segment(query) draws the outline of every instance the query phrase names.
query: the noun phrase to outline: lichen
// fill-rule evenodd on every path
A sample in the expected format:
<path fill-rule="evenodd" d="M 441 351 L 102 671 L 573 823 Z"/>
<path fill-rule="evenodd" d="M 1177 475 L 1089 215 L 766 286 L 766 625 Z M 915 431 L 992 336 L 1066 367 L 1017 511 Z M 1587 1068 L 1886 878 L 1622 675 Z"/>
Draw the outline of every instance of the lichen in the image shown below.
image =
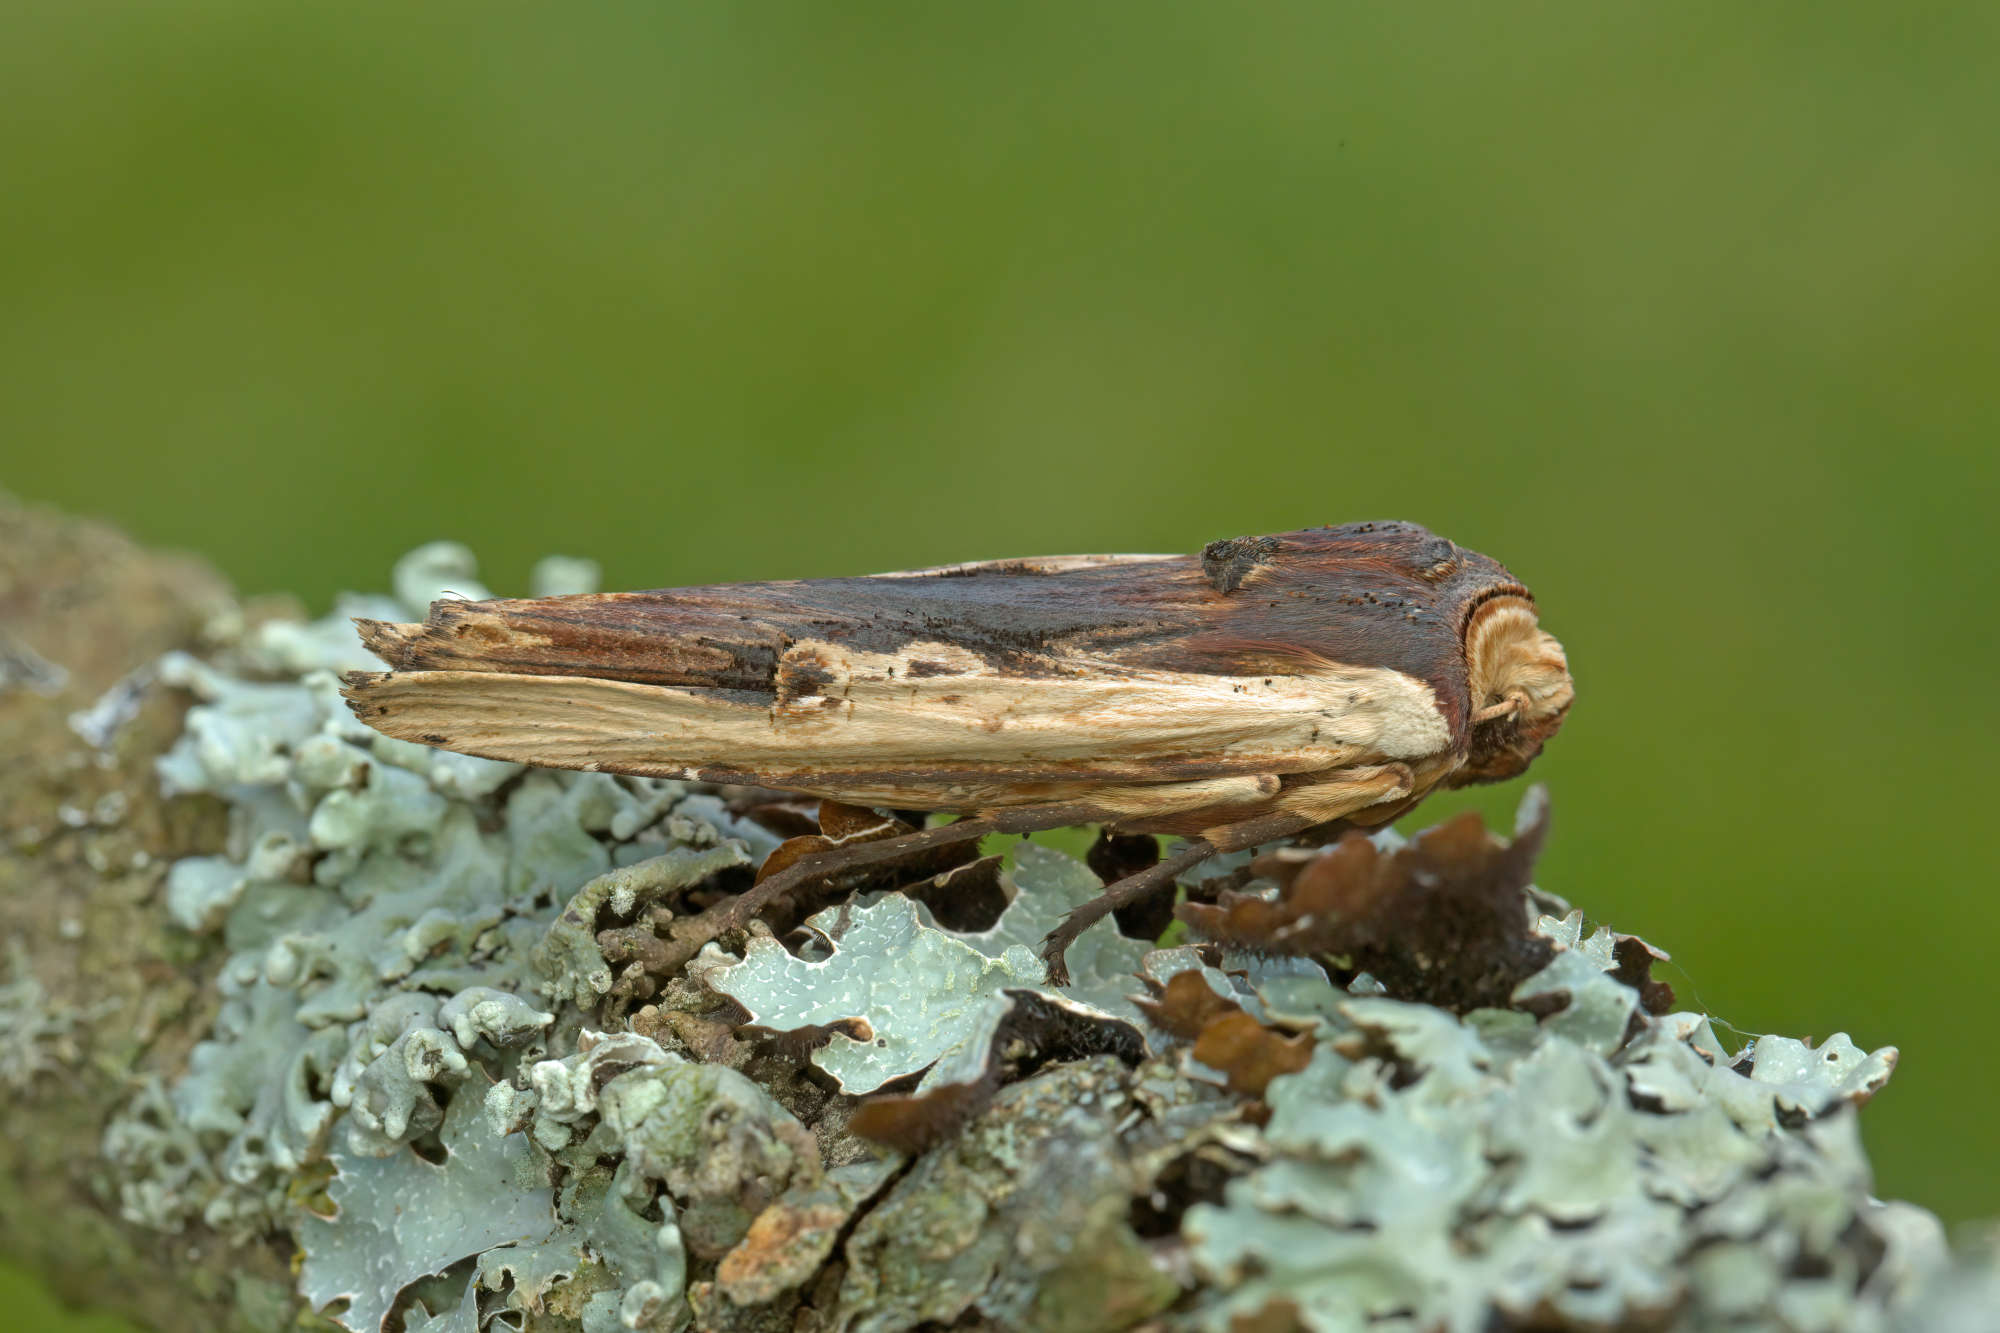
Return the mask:
<path fill-rule="evenodd" d="M 1012 1085 L 963 1133 L 924 1156 L 860 1222 L 846 1248 L 847 1271 L 838 1293 L 833 1326 L 861 1333 L 895 1333 L 927 1324 L 945 1325 L 975 1311 L 1003 1328 L 1087 1331 L 1127 1327 L 1170 1306 L 1182 1293 L 1130 1224 L 1132 1200 L 1152 1192 L 1167 1144 L 1179 1150 L 1233 1111 L 1219 1095 L 1198 1095 L 1171 1108 L 1148 1101 L 1144 1078 L 1109 1056 L 1051 1066 L 1037 1077 Z"/>
<path fill-rule="evenodd" d="M 543 1241 L 554 1227 L 552 1193 L 546 1188 L 524 1188 L 521 1181 L 533 1171 L 527 1145 L 517 1137 L 488 1134 L 477 1098 L 459 1097 L 439 1129 L 444 1161 L 434 1163 L 406 1148 L 385 1156 L 365 1156 L 336 1148 L 331 1157 L 337 1173 L 326 1191 L 335 1211 L 326 1217 L 310 1213 L 296 1221 L 297 1234 L 306 1257 L 300 1273 L 300 1290 L 316 1308 L 344 1299 L 349 1303 L 338 1317 L 347 1327 L 375 1331 L 384 1327 L 403 1288 L 460 1260 L 504 1246 Z"/>
<path fill-rule="evenodd" d="M 1052 989 L 1036 946 L 1067 912 L 1096 895 L 1102 884 L 1081 862 L 1044 846 L 1022 843 L 1006 881 L 1012 895 L 998 919 L 984 930 L 960 932 L 938 927 L 927 907 L 898 893 L 824 910 L 803 923 L 817 937 L 812 957 L 796 956 L 770 938 L 752 939 L 739 962 L 711 944 L 691 968 L 708 986 L 742 1004 L 752 1023 L 781 1032 L 826 1028 L 829 1035 L 810 1058 L 848 1093 L 868 1093 L 907 1075 L 924 1074 L 924 1088 L 983 1077 L 996 1034 L 1026 994 L 1090 1019 L 1124 1025 L 1138 1042 L 1145 1020 L 1135 997 L 1144 992 L 1139 977 L 1154 951 L 1146 941 L 1127 939 L 1107 919 L 1087 930 L 1070 950 L 1071 985 Z"/>
<path fill-rule="evenodd" d="M 335 672 L 371 665 L 345 617 L 407 618 L 437 595 L 485 596 L 468 552 L 441 542 L 399 563 L 392 596 L 344 598 L 333 617 L 242 626 L 213 661 L 171 654 L 131 687 L 192 693 L 183 735 L 156 765 L 163 788 L 227 806 L 227 845 L 170 866 L 160 907 L 185 939 L 215 944 L 214 1021 L 179 1069 L 140 1081 L 101 1143 L 125 1218 L 159 1232 L 203 1222 L 236 1239 L 287 1232 L 300 1246 L 299 1295 L 351 1330 L 902 1330 L 944 1324 L 1030 1330 L 1460 1330 L 1589 1328 L 1871 1330 L 1962 1327 L 1992 1284 L 1990 1264 L 1949 1269 L 1940 1230 L 1920 1209 L 1874 1202 L 1856 1115 L 1894 1070 L 1895 1051 L 1767 1037 L 1731 1052 L 1702 1015 L 1669 1011 L 1650 945 L 1598 927 L 1526 881 L 1545 807 L 1529 804 L 1511 844 L 1463 821 L 1408 843 L 1388 831 L 1326 849 L 1239 852 L 1187 876 L 1170 947 L 1100 921 L 1069 950 L 1073 986 L 1052 989 L 1035 946 L 1100 884 L 1087 864 L 1035 843 L 924 884 L 779 908 L 677 970 L 659 965 L 671 922 L 741 889 L 782 837 L 753 819 L 760 798 L 675 783 L 525 769 L 389 740 L 356 723 L 338 698 Z M 0 1082 L 33 1079 L 64 1059 L 66 1023 L 22 970 L 0 992 Z M 570 561 L 537 568 L 535 592 L 582 591 L 592 571 Z M 998 914 L 970 929 L 939 895 L 976 885 Z"/>
<path fill-rule="evenodd" d="M 1880 1273 L 1921 1269 L 1936 1257 L 1937 1240 L 1895 1225 L 1870 1197 L 1854 1112 L 1894 1067 L 1893 1049 L 1863 1055 L 1842 1035 L 1817 1048 L 1769 1037 L 1732 1060 L 1701 1015 L 1671 1014 L 1632 1025 L 1639 994 L 1616 980 L 1609 935 L 1581 937 L 1579 919 L 1541 919 L 1557 957 L 1516 989 L 1517 1002 L 1560 996 L 1562 1007 L 1538 1020 L 1522 1010 L 1477 1010 L 1465 1016 L 1378 996 L 1283 1007 L 1310 1015 L 1316 1049 L 1307 1069 L 1271 1082 L 1264 1162 L 1229 1184 L 1223 1203 L 1191 1207 L 1185 1223 L 1196 1271 L 1212 1289 L 1194 1316 L 1200 1328 L 1226 1330 L 1239 1318 L 1281 1316 L 1312 1333 L 1388 1328 L 1474 1330 L 1523 1325 L 1588 1328 L 1636 1322 L 1659 1327 L 1886 1328 L 1888 1302 L 1910 1293 L 1876 1286 L 1874 1304 L 1855 1300 Z"/>
<path fill-rule="evenodd" d="M 6 958 L 8 979 L 0 985 L 0 1088 L 17 1092 L 27 1088 L 36 1078 L 74 1062 L 79 1054 L 74 1040 L 76 1028 L 90 1016 L 52 999 L 35 975 L 18 940 L 9 940 Z"/>
<path fill-rule="evenodd" d="M 603 1261 L 615 1280 L 589 1295 L 579 1310 L 584 1329 L 677 1329 L 687 1321 L 689 1259 L 720 1269 L 725 1290 L 748 1305 L 766 1302 L 811 1278 L 849 1213 L 886 1177 L 887 1164 L 870 1162 L 826 1172 L 815 1137 L 757 1083 L 731 1068 L 690 1062 L 641 1035 L 584 1032 L 578 1053 L 535 1063 L 520 1086 L 496 1083 L 485 1099 L 490 1127 L 499 1136 L 526 1130 L 568 1180 L 559 1203 L 560 1228 L 534 1249 L 488 1253 L 480 1261 L 481 1278 L 495 1287 L 504 1275 L 531 1309 L 556 1281 L 581 1271 L 592 1255 Z"/>
<path fill-rule="evenodd" d="M 574 1041 L 585 1003 L 609 989 L 609 971 L 590 934 L 597 909 L 615 916 L 699 883 L 776 841 L 734 820 L 713 797 L 678 784 L 524 769 L 384 739 L 355 722 L 339 698 L 333 671 L 367 664 L 347 614 L 406 615 L 419 597 L 478 589 L 462 549 L 434 545 L 398 565 L 398 598 L 345 599 L 336 615 L 315 623 L 261 624 L 215 664 L 173 653 L 159 665 L 158 680 L 196 695 L 181 738 L 156 766 L 169 794 L 204 794 L 226 801 L 232 819 L 223 854 L 185 858 L 168 869 L 165 908 L 177 927 L 223 941 L 218 1015 L 176 1080 L 144 1086 L 103 1135 L 127 1220 L 173 1232 L 195 1219 L 234 1235 L 291 1228 L 306 1249 L 300 1292 L 316 1305 L 344 1295 L 348 1327 L 377 1329 L 413 1279 L 498 1244 L 497 1233 L 467 1231 L 457 1215 L 510 1219 L 506 1239 L 546 1241 L 571 1222 L 548 1190 L 519 1193 L 499 1177 L 529 1164 L 525 1139 L 508 1149 L 472 1114 L 494 1082 Z M 522 1269 L 522 1250 L 513 1263 L 489 1262 L 482 1272 L 525 1304 L 554 1278 Z M 26 1059 L 46 1060 L 59 1037 L 50 1015 L 11 1027 Z M 538 585 L 575 590 L 583 571 L 573 562 L 537 571 Z M 330 1216 L 314 1213 L 313 1172 L 332 1167 Z M 409 1145 L 442 1137 L 445 1164 L 432 1166 Z M 449 1200 L 435 1209 L 384 1213 L 403 1199 Z"/>
<path fill-rule="evenodd" d="M 1010 988 L 1029 988 L 1046 977 L 1041 961 L 1024 946 L 1014 946 L 995 958 L 920 922 L 913 900 L 890 894 L 869 905 L 825 910 L 806 923 L 826 938 L 827 957 L 815 960 L 796 958 L 771 938 L 752 939 L 741 962 L 721 963 L 713 945 L 697 963 L 710 987 L 742 1004 L 752 1022 L 784 1033 L 813 1027 L 834 1029 L 811 1058 L 849 1093 L 868 1093 L 895 1079 L 923 1071 L 972 1037 L 991 1001 Z"/>

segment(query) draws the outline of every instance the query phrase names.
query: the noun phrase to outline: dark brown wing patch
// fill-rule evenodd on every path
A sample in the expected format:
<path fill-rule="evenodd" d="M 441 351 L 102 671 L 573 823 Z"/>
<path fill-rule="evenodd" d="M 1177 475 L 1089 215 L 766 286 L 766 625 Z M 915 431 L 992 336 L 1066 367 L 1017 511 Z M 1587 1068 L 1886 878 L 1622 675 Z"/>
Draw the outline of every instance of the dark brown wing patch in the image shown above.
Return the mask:
<path fill-rule="evenodd" d="M 1318 660 L 1399 670 L 1429 684 L 1455 740 L 1467 740 L 1470 705 L 1461 635 L 1474 607 L 1491 596 L 1529 594 L 1499 563 L 1407 522 L 1368 522 L 1282 533 L 1224 597 L 1215 598 L 1211 581 L 1208 605 L 1171 644 L 1134 644 L 1122 659 L 1134 664 L 1231 675 L 1259 675 L 1270 669 L 1279 643 Z M 1225 571 L 1242 566 L 1241 539 L 1234 539 L 1212 564 Z"/>
<path fill-rule="evenodd" d="M 951 655 L 922 649 L 934 643 L 978 658 L 991 673 L 1030 679 L 1137 668 L 1231 676 L 1263 676 L 1280 656 L 1398 670 L 1430 684 L 1454 736 L 1464 738 L 1469 707 L 1461 632 L 1472 607 L 1489 596 L 1526 593 L 1500 565 L 1411 523 L 1364 523 L 1216 542 L 1197 557 L 1004 562 L 890 576 L 713 586 L 545 599 L 436 602 L 422 625 L 362 624 L 369 646 L 397 669 L 568 675 L 809 699 L 817 685 L 807 664 L 787 663 L 794 645 L 816 643 L 908 657 L 913 678 L 935 673 Z"/>

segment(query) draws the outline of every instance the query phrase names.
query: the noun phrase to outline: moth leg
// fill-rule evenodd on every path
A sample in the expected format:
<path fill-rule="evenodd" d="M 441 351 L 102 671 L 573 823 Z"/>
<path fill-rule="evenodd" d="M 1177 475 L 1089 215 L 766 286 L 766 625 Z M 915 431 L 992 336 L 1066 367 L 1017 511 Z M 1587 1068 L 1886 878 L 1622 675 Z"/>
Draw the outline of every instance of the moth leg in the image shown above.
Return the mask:
<path fill-rule="evenodd" d="M 1068 986 L 1070 979 L 1064 956 L 1068 947 L 1085 931 L 1111 913 L 1174 881 L 1180 874 L 1217 854 L 1246 848 L 1303 831 L 1316 821 L 1305 815 L 1281 814 L 1260 817 L 1210 830 L 1188 841 L 1179 851 L 1148 868 L 1108 885 L 1100 895 L 1069 912 L 1060 924 L 1044 938 L 1042 955 L 1052 986 Z"/>
<path fill-rule="evenodd" d="M 1411 769 L 1401 763 L 1346 770 L 1323 781 L 1298 785 L 1280 794 L 1277 812 L 1215 827 L 1190 840 L 1182 850 L 1145 870 L 1110 884 L 1098 897 L 1074 909 L 1043 941 L 1043 957 L 1052 985 L 1065 986 L 1069 981 L 1064 952 L 1083 932 L 1110 913 L 1176 879 L 1184 871 L 1217 854 L 1256 846 L 1409 794 L 1415 781 Z"/>
<path fill-rule="evenodd" d="M 1278 779 L 1261 775 L 1154 785 L 1104 788 L 1091 793 L 1090 798 L 993 810 L 946 825 L 881 840 L 835 848 L 807 857 L 753 885 L 749 890 L 696 916 L 671 924 L 662 966 L 669 969 L 684 965 L 709 941 L 745 925 L 758 913 L 804 883 L 824 875 L 896 859 L 910 853 L 979 839 L 991 834 L 1021 834 L 1173 809 L 1194 809 L 1267 800 L 1278 792 Z"/>
<path fill-rule="evenodd" d="M 804 883 L 828 874 L 896 859 L 911 853 L 980 839 L 991 834 L 1020 834 L 1092 822 L 1106 817 L 1101 807 L 1091 803 L 1066 802 L 999 811 L 962 819 L 951 824 L 884 839 L 835 848 L 806 857 L 753 885 L 750 889 L 695 916 L 672 923 L 661 967 L 666 970 L 678 968 L 694 957 L 704 945 L 731 930 L 742 928 L 758 913 Z"/>

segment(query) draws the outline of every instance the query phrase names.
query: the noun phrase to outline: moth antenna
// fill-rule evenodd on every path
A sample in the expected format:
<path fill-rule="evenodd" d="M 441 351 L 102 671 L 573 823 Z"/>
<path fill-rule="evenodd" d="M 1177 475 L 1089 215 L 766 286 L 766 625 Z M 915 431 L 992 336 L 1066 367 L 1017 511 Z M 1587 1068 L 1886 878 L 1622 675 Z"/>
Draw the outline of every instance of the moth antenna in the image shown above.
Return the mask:
<path fill-rule="evenodd" d="M 1525 708 L 1528 702 L 1525 695 L 1517 692 L 1511 694 L 1502 702 L 1481 708 L 1472 714 L 1471 723 L 1481 724 L 1519 713 Z"/>

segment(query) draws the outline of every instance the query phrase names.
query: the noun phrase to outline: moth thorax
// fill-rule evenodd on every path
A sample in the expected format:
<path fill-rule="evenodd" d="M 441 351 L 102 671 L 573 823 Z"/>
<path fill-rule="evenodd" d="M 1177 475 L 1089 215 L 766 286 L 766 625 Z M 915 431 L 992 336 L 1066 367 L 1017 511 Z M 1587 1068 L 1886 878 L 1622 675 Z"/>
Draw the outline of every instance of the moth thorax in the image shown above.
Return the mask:
<path fill-rule="evenodd" d="M 1575 695 L 1564 652 L 1558 640 L 1540 628 L 1534 607 L 1526 598 L 1508 595 L 1493 598 L 1477 608 L 1464 633 L 1473 732 L 1465 780 L 1497 780 L 1520 772 L 1540 751 L 1545 741 L 1557 730 Z"/>

